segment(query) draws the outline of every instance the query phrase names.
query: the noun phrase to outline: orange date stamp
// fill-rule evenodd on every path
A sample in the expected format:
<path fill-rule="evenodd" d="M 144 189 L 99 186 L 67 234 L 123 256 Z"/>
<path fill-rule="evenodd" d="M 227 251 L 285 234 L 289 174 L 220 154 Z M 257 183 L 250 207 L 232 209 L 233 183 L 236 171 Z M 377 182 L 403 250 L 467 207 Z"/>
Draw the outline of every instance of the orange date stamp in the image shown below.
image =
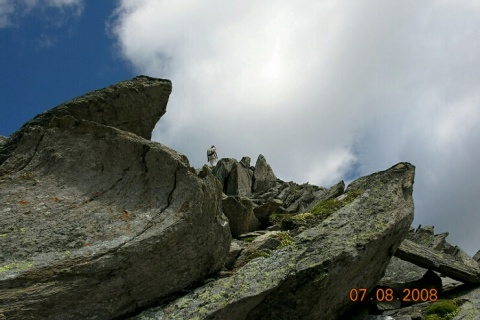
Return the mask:
<path fill-rule="evenodd" d="M 375 290 L 372 294 L 367 297 L 367 288 L 352 288 L 349 293 L 349 297 L 351 301 L 356 302 L 368 301 L 387 302 L 391 302 L 395 300 L 403 302 L 419 302 L 434 301 L 438 300 L 438 291 L 434 288 L 430 289 L 422 288 L 424 289 L 412 288 L 414 289 L 407 288 L 403 289 L 402 294 L 397 294 L 390 288 L 379 288 Z"/>

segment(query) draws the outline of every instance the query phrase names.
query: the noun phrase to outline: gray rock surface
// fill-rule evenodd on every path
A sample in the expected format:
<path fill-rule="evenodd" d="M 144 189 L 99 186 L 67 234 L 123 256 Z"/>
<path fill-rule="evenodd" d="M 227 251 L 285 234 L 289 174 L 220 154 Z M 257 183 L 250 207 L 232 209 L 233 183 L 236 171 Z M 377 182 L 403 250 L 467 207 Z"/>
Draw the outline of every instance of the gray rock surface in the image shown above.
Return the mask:
<path fill-rule="evenodd" d="M 0 136 L 0 148 L 3 147 L 3 146 L 6 142 L 7 141 L 7 137 L 5 137 L 1 135 Z"/>
<path fill-rule="evenodd" d="M 0 170 L 0 312 L 8 319 L 112 319 L 151 303 L 181 289 L 219 269 L 228 255 L 231 237 L 221 204 L 222 194 L 219 181 L 204 168 L 197 177 L 184 156 L 162 145 L 121 129 L 133 131 L 148 137 L 158 116 L 165 112 L 164 108 L 171 86 L 169 81 L 140 77 L 75 99 L 39 116 L 25 125 L 7 141 L 13 148 L 6 152 Z M 149 118 L 146 125 L 141 124 L 145 117 Z"/>
<path fill-rule="evenodd" d="M 282 201 L 281 201 L 277 199 L 271 199 L 258 206 L 254 208 L 254 214 L 261 224 L 264 224 L 268 222 L 271 215 L 277 212 L 277 211 L 280 207 L 282 205 Z"/>
<path fill-rule="evenodd" d="M 241 245 L 239 244 L 240 240 L 233 239 L 231 243 L 228 257 L 225 263 L 225 267 L 228 269 L 231 269 L 239 256 L 243 249 Z"/>
<path fill-rule="evenodd" d="M 276 249 L 281 243 L 279 237 L 278 238 L 279 232 L 277 231 L 271 231 L 273 232 L 268 232 L 264 234 L 257 237 L 246 246 L 243 250 L 241 254 L 235 262 L 234 268 L 239 268 L 246 264 L 250 260 L 256 255 L 259 255 L 261 250 L 268 254 L 272 250 Z"/>
<path fill-rule="evenodd" d="M 419 266 L 437 271 L 442 273 L 453 279 L 467 283 L 476 284 L 480 284 L 480 268 L 467 265 L 460 261 L 455 259 L 450 255 L 433 250 L 425 246 L 416 243 L 407 239 L 403 242 L 395 253 L 398 258 L 411 262 Z"/>
<path fill-rule="evenodd" d="M 0 148 L 0 165 L 4 162 L 17 147 L 21 147 L 20 142 L 25 143 L 25 139 L 36 139 L 37 144 L 41 142 L 41 133 L 35 132 L 36 128 L 47 126 L 55 117 L 60 118 L 70 116 L 77 120 L 91 121 L 131 132 L 144 138 L 149 139 L 154 128 L 159 119 L 166 111 L 166 107 L 172 88 L 171 81 L 144 76 L 139 76 L 130 80 L 124 81 L 103 89 L 94 91 L 71 100 L 43 113 L 38 115 L 9 137 L 2 150 Z M 33 150 L 29 154 L 23 149 L 23 154 L 27 161 Z M 25 164 L 17 159 L 19 166 Z"/>
<path fill-rule="evenodd" d="M 467 320 L 480 319 L 480 288 L 477 288 L 470 291 L 465 294 L 459 295 L 456 299 L 461 302 L 461 306 L 459 307 L 459 311 L 457 315 L 452 320 Z"/>
<path fill-rule="evenodd" d="M 474 261 L 475 259 L 480 266 L 480 249 L 473 257 Z"/>
<path fill-rule="evenodd" d="M 412 189 L 414 174 L 414 167 L 407 163 L 400 163 L 388 170 L 365 177 L 359 182 L 354 183 L 350 190 L 355 191 L 362 187 L 363 193 L 351 203 L 338 210 L 320 224 L 305 231 L 295 237 L 292 244 L 271 252 L 271 256 L 255 258 L 230 277 L 217 280 L 197 289 L 145 318 L 140 315 L 135 319 L 194 319 L 317 319 L 330 320 L 337 319 L 352 303 L 347 294 L 351 288 L 359 287 L 373 288 L 381 277 L 391 257 L 399 244 L 406 236 L 413 217 Z"/>
<path fill-rule="evenodd" d="M 245 197 L 235 196 L 224 196 L 222 202 L 223 211 L 226 217 L 228 218 L 230 230 L 233 237 L 237 237 L 242 234 L 259 229 L 260 224 L 254 214 L 253 209 L 253 204 L 250 199 Z"/>
<path fill-rule="evenodd" d="M 221 183 L 223 192 L 227 195 L 232 196 L 240 195 L 241 196 L 250 196 L 252 187 L 252 174 L 249 166 L 250 158 L 244 157 L 240 162 L 231 158 L 224 158 L 219 161 L 212 172 L 214 175 Z"/>
<path fill-rule="evenodd" d="M 233 165 L 237 162 L 235 159 L 231 158 L 221 158 L 217 163 L 215 167 L 213 168 L 212 173 L 216 178 L 220 181 L 223 192 L 228 195 L 227 190 L 228 185 L 228 181 Z"/>
<path fill-rule="evenodd" d="M 257 159 L 255 166 L 253 177 L 253 184 L 252 191 L 256 193 L 260 193 L 265 192 L 269 189 L 275 185 L 277 179 L 271 167 L 267 162 L 264 156 L 260 154 Z"/>
<path fill-rule="evenodd" d="M 250 172 L 249 166 L 245 166 L 250 162 L 245 159 L 249 157 L 244 157 L 241 162 L 234 162 L 231 169 L 227 182 L 226 194 L 230 195 L 251 196 L 252 182 L 252 175 Z"/>

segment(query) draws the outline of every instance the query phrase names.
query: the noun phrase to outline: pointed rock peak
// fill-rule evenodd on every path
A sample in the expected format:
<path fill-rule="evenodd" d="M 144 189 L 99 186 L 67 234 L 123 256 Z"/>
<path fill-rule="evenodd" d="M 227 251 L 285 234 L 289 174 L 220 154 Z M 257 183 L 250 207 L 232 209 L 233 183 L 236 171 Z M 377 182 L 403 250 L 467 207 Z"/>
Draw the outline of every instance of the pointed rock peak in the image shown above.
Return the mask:
<path fill-rule="evenodd" d="M 93 91 L 64 103 L 37 116 L 33 119 L 26 123 L 3 143 L 3 148 L 0 152 L 0 165 L 12 154 L 25 136 L 37 136 L 43 134 L 43 129 L 53 126 L 71 127 L 77 125 L 79 121 L 91 121 L 133 133 L 146 139 L 150 139 L 153 130 L 156 124 L 165 113 L 168 100 L 172 89 L 171 80 L 160 79 L 144 76 L 139 76 L 129 80 L 123 81 L 103 89 Z"/>
<path fill-rule="evenodd" d="M 253 178 L 253 192 L 259 193 L 267 191 L 271 187 L 275 186 L 276 179 L 277 179 L 271 167 L 267 162 L 264 156 L 260 154 L 257 159 L 255 166 Z"/>
<path fill-rule="evenodd" d="M 96 122 L 136 134 L 144 138 L 149 139 L 156 124 L 166 111 L 167 102 L 172 89 L 172 85 L 170 80 L 160 79 L 144 76 L 138 76 L 130 80 L 123 81 L 106 88 L 90 92 L 82 96 L 73 99 L 51 110 L 52 113 L 60 111 L 63 113 L 65 108 L 75 118 L 81 120 L 87 120 Z"/>

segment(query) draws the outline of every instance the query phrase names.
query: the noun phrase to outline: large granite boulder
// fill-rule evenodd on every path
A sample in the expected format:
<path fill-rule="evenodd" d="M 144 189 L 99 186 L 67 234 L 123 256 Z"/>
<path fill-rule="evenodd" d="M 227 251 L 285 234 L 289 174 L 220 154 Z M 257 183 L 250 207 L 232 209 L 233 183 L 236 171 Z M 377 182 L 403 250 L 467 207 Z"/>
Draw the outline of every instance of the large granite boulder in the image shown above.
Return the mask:
<path fill-rule="evenodd" d="M 18 146 L 24 136 L 29 137 L 38 126 L 47 126 L 54 117 L 70 116 L 78 120 L 87 120 L 110 126 L 133 133 L 149 140 L 154 127 L 160 118 L 166 111 L 166 107 L 172 88 L 171 81 L 144 76 L 139 76 L 130 80 L 121 82 L 106 88 L 88 93 L 64 103 L 35 117 L 10 137 L 0 151 L 0 164 L 2 164 Z M 41 139 L 41 134 L 33 134 L 37 139 Z M 24 156 L 28 159 L 29 153 Z"/>
<path fill-rule="evenodd" d="M 231 320 L 244 319 L 315 319 L 330 320 L 337 319 L 352 303 L 348 293 L 353 288 L 367 288 L 372 289 L 381 277 L 391 257 L 407 234 L 413 218 L 412 188 L 414 176 L 414 167 L 407 163 L 399 163 L 388 170 L 371 175 L 351 184 L 350 191 L 360 194 L 354 201 L 338 210 L 321 223 L 301 233 L 292 239 L 283 239 L 281 248 L 271 252 L 270 256 L 259 257 L 252 260 L 230 277 L 217 280 L 197 289 L 183 297 L 172 302 L 164 308 L 159 308 L 140 315 L 134 319 L 227 319 Z"/>
<path fill-rule="evenodd" d="M 221 268 L 229 251 L 231 238 L 227 220 L 222 212 L 222 195 L 220 183 L 205 167 L 197 177 L 184 156 L 158 143 L 147 140 L 154 125 L 154 118 L 164 113 L 171 87 L 170 81 L 139 77 L 73 100 L 49 111 L 29 122 L 9 138 L 1 152 L 4 157 L 0 167 L 0 318 L 15 319 L 112 319 L 148 305 L 201 279 Z"/>

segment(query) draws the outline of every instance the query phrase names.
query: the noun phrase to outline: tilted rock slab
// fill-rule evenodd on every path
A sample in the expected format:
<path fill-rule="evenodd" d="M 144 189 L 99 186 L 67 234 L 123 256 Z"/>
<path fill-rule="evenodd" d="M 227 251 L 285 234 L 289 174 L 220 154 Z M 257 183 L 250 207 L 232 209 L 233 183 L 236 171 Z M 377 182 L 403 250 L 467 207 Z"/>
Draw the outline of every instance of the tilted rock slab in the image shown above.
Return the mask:
<path fill-rule="evenodd" d="M 125 314 L 183 288 L 220 268 L 228 254 L 231 238 L 227 220 L 221 210 L 222 191 L 219 181 L 205 167 L 197 177 L 184 156 L 158 143 L 147 140 L 133 133 L 113 127 L 117 121 L 104 124 L 77 116 L 74 107 L 66 114 L 62 108 L 53 110 L 26 124 L 10 143 L 14 146 L 0 168 L 0 318 L 13 319 L 111 319 Z M 117 93 L 124 98 L 123 105 L 135 104 L 140 113 L 155 114 L 150 108 L 165 108 L 159 101 L 166 101 L 171 88 L 171 82 L 134 78 L 123 88 L 122 84 L 101 91 L 100 101 L 90 100 L 91 95 L 73 100 L 105 105 L 104 113 L 119 112 L 118 119 L 124 119 L 123 108 L 109 110 L 109 93 L 113 94 L 113 103 Z M 153 129 L 153 124 L 147 125 L 149 131 Z"/>
<path fill-rule="evenodd" d="M 354 182 L 348 190 L 364 188 L 362 194 L 350 204 L 342 208 L 318 225 L 305 231 L 293 239 L 295 244 L 273 251 L 269 258 L 256 258 L 237 271 L 235 275 L 212 282 L 173 302 L 163 309 L 151 310 L 133 319 L 226 319 L 233 320 L 274 319 L 331 320 L 336 319 L 353 304 L 349 297 L 349 291 L 353 288 L 373 288 L 381 277 L 391 257 L 401 242 L 406 236 L 413 218 L 412 186 L 414 178 L 414 167 L 407 163 L 400 163 L 388 170 L 364 177 Z"/>
<path fill-rule="evenodd" d="M 465 264 L 462 262 L 447 254 L 433 250 L 409 240 L 405 240 L 398 249 L 395 256 L 401 259 L 415 264 L 421 267 L 434 270 L 442 273 L 451 278 L 465 283 L 478 284 L 480 283 L 480 268 Z"/>

